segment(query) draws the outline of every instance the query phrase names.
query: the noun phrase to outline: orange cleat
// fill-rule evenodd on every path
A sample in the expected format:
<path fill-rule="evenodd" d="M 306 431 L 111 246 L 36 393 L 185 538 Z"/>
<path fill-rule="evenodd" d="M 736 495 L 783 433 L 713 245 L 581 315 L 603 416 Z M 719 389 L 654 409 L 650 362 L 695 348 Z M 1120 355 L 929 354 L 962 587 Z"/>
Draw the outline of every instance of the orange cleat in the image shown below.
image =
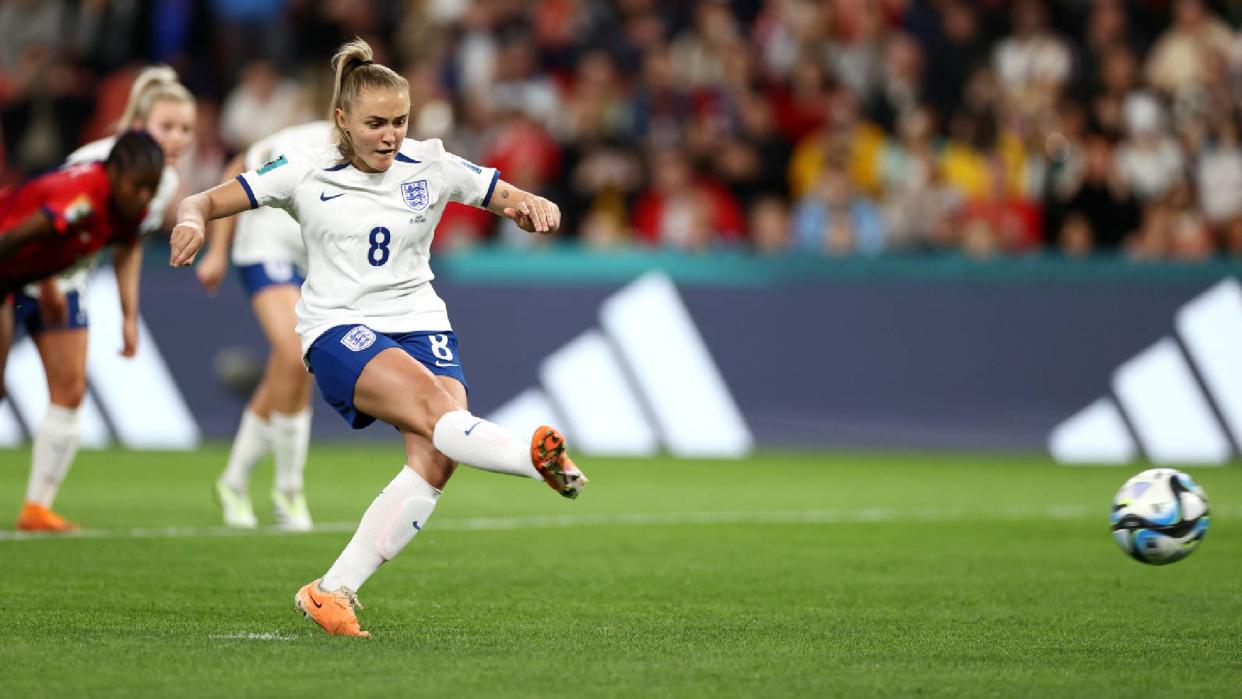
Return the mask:
<path fill-rule="evenodd" d="M 16 528 L 21 531 L 36 532 L 51 532 L 66 533 L 80 530 L 79 525 L 66 519 L 40 504 L 32 502 L 24 502 L 16 523 Z"/>
<path fill-rule="evenodd" d="M 361 630 L 354 609 L 363 609 L 354 591 L 344 587 L 332 592 L 324 591 L 320 586 L 321 578 L 313 581 L 302 587 L 295 595 L 295 606 L 329 634 L 334 636 L 369 637 L 369 632 Z"/>
<path fill-rule="evenodd" d="M 547 426 L 542 426 L 536 429 L 532 438 L 531 457 L 533 465 L 549 486 L 566 498 L 576 498 L 587 485 L 589 481 L 568 456 L 565 449 L 564 438 L 557 429 Z"/>

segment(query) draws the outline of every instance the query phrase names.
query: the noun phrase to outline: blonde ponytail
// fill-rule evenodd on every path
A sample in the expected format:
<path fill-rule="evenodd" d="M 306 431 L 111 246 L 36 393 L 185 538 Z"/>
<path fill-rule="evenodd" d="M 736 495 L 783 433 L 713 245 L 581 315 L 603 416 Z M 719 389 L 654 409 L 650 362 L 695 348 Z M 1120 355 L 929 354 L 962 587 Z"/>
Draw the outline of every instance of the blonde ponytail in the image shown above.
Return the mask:
<path fill-rule="evenodd" d="M 368 88 L 408 90 L 407 80 L 389 68 L 372 62 L 373 52 L 368 43 L 358 37 L 341 46 L 331 60 L 331 65 L 334 72 L 334 88 L 328 116 L 341 157 L 346 161 L 351 161 L 356 153 L 348 132 L 341 128 L 336 117 L 337 108 L 348 114 L 352 104 L 362 90 Z"/>
<path fill-rule="evenodd" d="M 194 104 L 194 99 L 190 92 L 179 81 L 177 74 L 171 67 L 164 65 L 157 65 L 143 69 L 132 84 L 124 112 L 118 124 L 118 130 L 123 131 L 131 129 L 136 121 L 145 121 L 155 103 L 165 100 L 171 100 Z"/>

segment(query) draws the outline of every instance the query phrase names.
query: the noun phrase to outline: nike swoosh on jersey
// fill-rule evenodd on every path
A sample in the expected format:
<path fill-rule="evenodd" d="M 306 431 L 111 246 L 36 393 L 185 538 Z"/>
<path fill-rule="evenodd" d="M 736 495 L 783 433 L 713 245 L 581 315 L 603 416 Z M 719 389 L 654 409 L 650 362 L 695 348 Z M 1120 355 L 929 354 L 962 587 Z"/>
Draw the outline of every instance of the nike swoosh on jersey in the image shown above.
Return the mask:
<path fill-rule="evenodd" d="M 320 200 L 325 202 L 342 196 L 346 193 L 343 192 L 331 196 L 327 196 L 325 192 L 321 192 L 320 196 Z"/>
<path fill-rule="evenodd" d="M 454 367 L 459 365 L 455 363 L 444 362 L 437 360 L 435 363 L 436 366 L 441 368 L 446 367 Z"/>

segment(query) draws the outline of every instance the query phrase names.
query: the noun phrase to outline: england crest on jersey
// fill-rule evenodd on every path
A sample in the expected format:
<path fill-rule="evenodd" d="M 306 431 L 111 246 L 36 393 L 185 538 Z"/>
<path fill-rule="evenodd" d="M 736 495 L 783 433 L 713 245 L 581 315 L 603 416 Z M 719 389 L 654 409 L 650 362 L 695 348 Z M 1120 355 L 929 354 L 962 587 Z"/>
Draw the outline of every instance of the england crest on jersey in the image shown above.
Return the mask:
<path fill-rule="evenodd" d="M 401 183 L 401 193 L 406 204 L 416 211 L 422 211 L 426 210 L 429 204 L 429 193 L 427 180 L 424 179 Z"/>

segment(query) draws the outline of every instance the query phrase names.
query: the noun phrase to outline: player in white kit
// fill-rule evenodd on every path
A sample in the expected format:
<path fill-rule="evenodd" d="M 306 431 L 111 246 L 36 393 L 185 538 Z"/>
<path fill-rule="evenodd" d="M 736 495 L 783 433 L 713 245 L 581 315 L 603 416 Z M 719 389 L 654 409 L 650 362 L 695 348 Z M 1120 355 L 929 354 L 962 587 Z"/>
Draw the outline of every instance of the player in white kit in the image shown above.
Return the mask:
<path fill-rule="evenodd" d="M 284 208 L 299 221 L 308 252 L 308 271 L 297 308 L 298 327 L 304 359 L 326 400 L 357 429 L 379 419 L 398 428 L 404 439 L 407 463 L 366 510 L 355 535 L 324 576 L 303 586 L 295 596 L 295 605 L 331 635 L 364 636 L 355 615 L 358 588 L 386 561 L 392 559 L 423 528 L 457 463 L 497 472 L 540 478 L 565 497 L 576 497 L 588 480 L 567 456 L 562 435 L 552 427 L 539 427 L 528 441 L 467 411 L 467 386 L 446 308 L 430 284 L 429 249 L 436 224 L 449 200 L 476 206 L 508 218 L 527 231 L 548 234 L 560 228 L 560 210 L 554 203 L 500 180 L 497 170 L 481 167 L 446 152 L 439 140 L 417 141 L 405 139 L 410 105 L 407 80 L 372 60 L 371 48 L 357 39 L 343 46 L 332 59 L 336 77 L 332 106 L 337 146 L 292 149 L 232 181 L 183 200 L 172 235 L 170 265 L 189 265 L 204 242 L 204 222 L 264 205 Z"/>
<path fill-rule="evenodd" d="M 295 328 L 295 309 L 306 272 L 307 256 L 299 224 L 284 209 L 263 207 L 211 223 L 210 244 L 195 272 L 208 291 L 214 291 L 227 274 L 230 255 L 271 348 L 264 376 L 243 413 L 224 472 L 215 483 L 215 493 L 227 525 L 240 528 L 255 528 L 257 522 L 248 492 L 250 476 L 257 461 L 271 450 L 275 466 L 275 481 L 271 495 L 278 527 L 298 531 L 311 530 L 312 520 L 302 488 L 310 434 L 312 378 L 302 364 L 302 352 Z M 231 178 L 257 167 L 286 150 L 301 146 L 322 147 L 331 146 L 332 125 L 325 120 L 284 129 L 252 145 L 230 163 L 225 176 Z"/>
<path fill-rule="evenodd" d="M 17 521 L 17 529 L 31 531 L 71 531 L 79 528 L 50 509 L 55 497 L 77 453 L 80 435 L 79 408 L 85 396 L 88 335 L 86 284 L 93 257 L 54 278 L 27 287 L 19 300 L 35 310 L 26 317 L 26 327 L 39 353 L 46 376 L 50 401 L 47 414 L 35 433 L 27 495 Z M 195 104 L 192 95 L 179 81 L 175 72 L 165 65 L 145 68 L 134 81 L 119 128 L 147 130 L 163 150 L 166 164 L 156 192 L 139 232 L 146 235 L 161 230 L 164 215 L 179 187 L 175 166 L 192 142 L 195 123 Z M 133 357 L 138 347 L 138 290 L 142 256 L 141 241 L 137 239 L 130 245 L 115 252 L 114 265 L 122 309 L 124 356 Z M 115 135 L 86 144 L 69 155 L 68 164 L 106 160 L 116 140 Z M 57 323 L 48 320 L 57 316 L 66 319 Z"/>

